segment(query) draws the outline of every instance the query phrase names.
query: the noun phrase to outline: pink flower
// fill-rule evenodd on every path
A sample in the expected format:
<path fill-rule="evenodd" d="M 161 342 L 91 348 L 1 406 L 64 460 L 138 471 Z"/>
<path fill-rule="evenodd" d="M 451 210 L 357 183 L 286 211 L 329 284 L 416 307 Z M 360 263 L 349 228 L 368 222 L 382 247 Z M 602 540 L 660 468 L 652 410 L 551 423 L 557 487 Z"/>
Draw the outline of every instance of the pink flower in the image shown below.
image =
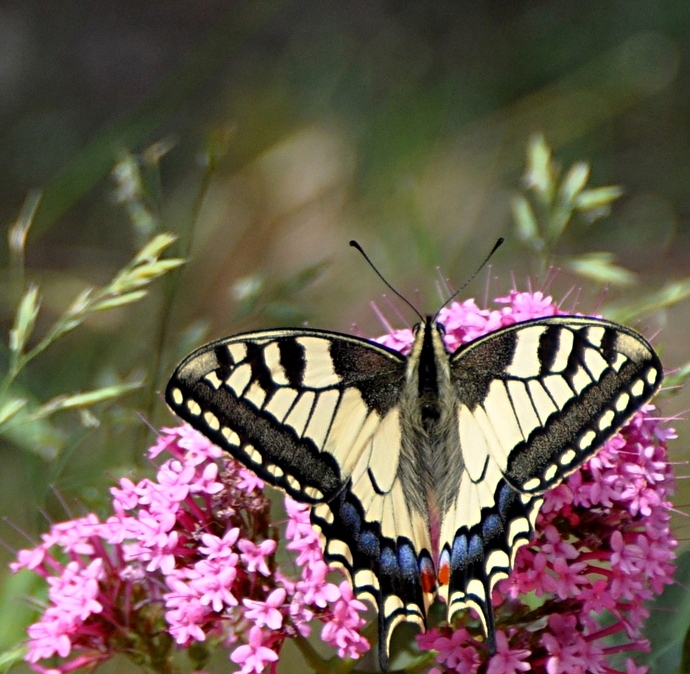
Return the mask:
<path fill-rule="evenodd" d="M 626 659 L 626 670 L 625 674 L 647 674 L 648 670 L 647 666 L 637 667 L 631 659 Z"/>
<path fill-rule="evenodd" d="M 67 551 L 79 555 L 91 555 L 94 551 L 93 545 L 90 539 L 97 531 L 100 524 L 97 517 L 93 514 L 89 514 L 84 517 L 66 522 L 54 524 L 51 528 L 50 533 L 42 537 L 45 546 L 59 545 Z"/>
<path fill-rule="evenodd" d="M 441 630 L 445 633 L 450 632 L 450 636 L 443 636 L 439 634 L 440 630 L 434 633 L 434 637 L 430 645 L 432 649 L 437 651 L 436 660 L 439 664 L 444 665 L 445 671 L 455 671 L 470 674 L 475 674 L 478 670 L 480 663 L 480 659 L 478 651 L 470 638 L 469 633 L 463 628 L 452 630 L 447 629 Z"/>
<path fill-rule="evenodd" d="M 337 601 L 341 595 L 338 587 L 326 581 L 329 568 L 323 561 L 315 563 L 307 568 L 307 573 L 303 574 L 303 580 L 297 583 L 297 590 L 302 596 L 305 604 L 324 608 L 331 602 Z"/>
<path fill-rule="evenodd" d="M 103 610 L 103 606 L 97 599 L 99 592 L 99 580 L 104 578 L 103 560 L 96 558 L 85 567 L 77 562 L 70 562 L 65 568 L 62 575 L 48 578 L 49 590 L 49 597 L 60 609 L 65 618 L 71 617 L 72 620 L 82 622 L 93 613 L 99 613 Z"/>
<path fill-rule="evenodd" d="M 248 571 L 253 572 L 258 572 L 265 576 L 269 576 L 271 572 L 267 566 L 266 559 L 274 553 L 277 547 L 276 541 L 270 539 L 263 541 L 258 545 L 249 540 L 243 539 L 238 542 L 238 547 L 242 553 L 241 556 L 243 562 L 246 566 Z"/>
<path fill-rule="evenodd" d="M 218 474 L 219 472 L 218 465 L 214 463 L 210 463 L 203 468 L 201 475 L 195 475 L 195 479 L 190 484 L 190 490 L 194 493 L 203 493 L 211 495 L 217 494 L 223 491 L 224 487 L 222 482 L 218 481 Z"/>
<path fill-rule="evenodd" d="M 156 479 L 124 480 L 111 490 L 114 514 L 102 523 L 93 515 L 54 525 L 35 549 L 21 551 L 12 569 L 30 568 L 48 581 L 50 603 L 40 620 L 31 627 L 27 660 L 38 673 L 47 671 L 40 662 L 49 657 L 60 657 L 59 674 L 93 666 L 121 651 L 145 663 L 148 656 L 145 644 L 151 633 L 137 635 L 134 643 L 122 637 L 141 625 L 155 633 L 169 632 L 178 648 L 188 647 L 195 642 L 211 642 L 208 647 L 225 647 L 238 652 L 248 672 L 274 656 L 287 638 L 310 634 L 310 620 L 322 618 L 337 649 L 356 658 L 370 646 L 356 630 L 365 622 L 357 616 L 365 605 L 326 580 L 327 571 L 316 534 L 309 523 L 308 509 L 287 499 L 289 541 L 294 544 L 301 574 L 292 579 L 279 569 L 275 560 L 277 531 L 270 523 L 269 502 L 258 490 L 259 484 L 250 480 L 248 472 L 224 454 L 214 451 L 203 437 L 184 426 L 165 430 L 150 453 L 159 457 L 164 452 L 172 457 L 159 466 Z M 271 630 L 257 649 L 255 643 L 241 644 L 248 621 Z M 138 653 L 134 644 L 142 643 L 144 650 Z M 262 633 L 252 633 L 255 642 Z"/>
<path fill-rule="evenodd" d="M 284 588 L 278 588 L 269 595 L 266 600 L 262 602 L 244 598 L 243 603 L 248 610 L 245 613 L 246 618 L 254 622 L 257 627 L 267 627 L 272 630 L 276 630 L 281 627 L 283 620 L 283 616 L 279 609 L 283 607 L 287 594 Z"/>
<path fill-rule="evenodd" d="M 164 430 L 151 453 L 156 456 L 165 451 L 173 456 L 159 467 L 156 480 L 144 479 L 136 483 L 126 478 L 111 490 L 115 514 L 102 523 L 93 515 L 54 525 L 37 548 L 20 552 L 13 569 L 30 568 L 47 580 L 49 604 L 40 620 L 30 627 L 27 660 L 37 672 L 47 671 L 40 661 L 57 656 L 64 660 L 56 671 L 64 674 L 80 667 L 90 667 L 120 651 L 147 661 L 146 649 L 137 655 L 133 645 L 124 637 L 139 625 L 160 633 L 166 629 L 180 647 L 211 638 L 229 644 L 237 617 L 227 621 L 228 611 L 238 606 L 235 592 L 257 601 L 272 592 L 249 582 L 249 574 L 266 573 L 277 544 L 269 536 L 268 501 L 259 493 L 248 494 L 239 487 L 240 467 L 196 432 L 182 427 Z M 148 637 L 144 634 L 137 637 L 143 645 Z M 243 560 L 237 542 L 243 540 Z M 164 615 L 156 607 L 165 605 Z"/>
<path fill-rule="evenodd" d="M 59 611 L 48 609 L 44 615 L 42 620 L 29 626 L 28 631 L 29 639 L 27 654 L 27 660 L 31 663 L 57 655 L 64 658 L 70 654 L 72 646 L 70 637 L 74 630 L 74 624 L 65 616 L 61 615 Z"/>
<path fill-rule="evenodd" d="M 226 532 L 222 538 L 209 533 L 205 533 L 201 535 L 201 541 L 203 545 L 199 547 L 199 551 L 206 556 L 208 560 L 225 559 L 231 560 L 233 567 L 236 563 L 237 556 L 234 552 L 234 546 L 238 539 L 240 534 L 240 530 L 237 526 Z"/>
<path fill-rule="evenodd" d="M 274 651 L 264 645 L 262 630 L 259 627 L 255 626 L 250 629 L 249 642 L 247 645 L 240 646 L 234 650 L 230 657 L 234 663 L 241 665 L 241 674 L 261 674 L 267 664 L 278 660 L 278 654 Z"/>
<path fill-rule="evenodd" d="M 211 607 L 213 611 L 219 613 L 227 607 L 237 606 L 238 601 L 233 594 L 232 590 L 237 573 L 237 569 L 231 562 L 238 560 L 236 555 L 234 560 L 227 558 L 220 560 L 200 560 L 195 565 L 189 583 L 199 594 L 199 600 L 202 605 Z"/>
<path fill-rule="evenodd" d="M 361 653 L 368 651 L 370 647 L 368 642 L 360 633 L 366 622 L 358 613 L 366 610 L 366 606 L 354 597 L 351 587 L 347 581 L 343 581 L 339 587 L 341 598 L 337 600 L 333 609 L 333 618 L 323 628 L 321 636 L 324 641 L 338 648 L 338 656 L 342 658 L 347 657 L 357 659 Z"/>
<path fill-rule="evenodd" d="M 34 570 L 44 561 L 46 552 L 44 547 L 40 546 L 33 549 L 26 549 L 20 550 L 17 554 L 17 561 L 10 563 L 10 568 L 13 573 L 15 573 L 22 569 L 27 569 Z"/>
<path fill-rule="evenodd" d="M 299 553 L 296 562 L 298 566 L 310 566 L 314 564 L 318 565 L 323 559 L 321 548 L 318 535 L 312 527 L 310 523 L 308 506 L 296 502 L 286 495 L 285 505 L 288 516 L 288 522 L 285 535 L 290 541 L 287 545 L 287 549 Z"/>
<path fill-rule="evenodd" d="M 172 501 L 183 501 L 186 497 L 189 491 L 189 484 L 194 477 L 195 473 L 195 469 L 193 465 L 189 464 L 185 464 L 175 460 L 166 462 L 159 470 L 157 476 L 158 483 L 163 487 L 163 491 L 167 497 Z"/>
<path fill-rule="evenodd" d="M 496 634 L 496 646 L 497 650 L 495 656 L 490 660 L 487 674 L 516 674 L 531 670 L 532 666 L 527 661 L 531 655 L 530 650 L 521 648 L 517 649 L 511 649 L 506 634 L 499 630 Z"/>
<path fill-rule="evenodd" d="M 207 638 L 202 626 L 209 613 L 208 607 L 201 603 L 199 593 L 189 584 L 180 578 L 171 575 L 166 581 L 171 591 L 164 596 L 166 608 L 165 618 L 168 625 L 168 630 L 178 644 L 185 645 L 193 641 L 203 641 Z"/>
<path fill-rule="evenodd" d="M 254 473 L 240 466 L 239 471 L 240 479 L 238 483 L 238 487 L 243 490 L 249 492 L 262 490 L 264 487 L 264 482 Z"/>

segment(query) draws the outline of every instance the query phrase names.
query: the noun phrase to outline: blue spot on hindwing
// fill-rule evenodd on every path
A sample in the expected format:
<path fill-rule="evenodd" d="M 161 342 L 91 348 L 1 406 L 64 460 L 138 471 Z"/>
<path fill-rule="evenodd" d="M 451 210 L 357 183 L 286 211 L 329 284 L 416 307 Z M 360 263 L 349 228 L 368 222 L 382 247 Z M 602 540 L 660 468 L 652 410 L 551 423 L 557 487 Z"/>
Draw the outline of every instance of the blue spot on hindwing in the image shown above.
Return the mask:
<path fill-rule="evenodd" d="M 398 552 L 398 559 L 403 575 L 410 580 L 416 580 L 419 576 L 419 564 L 413 547 L 408 543 L 404 542 L 399 545 Z"/>
<path fill-rule="evenodd" d="M 485 540 L 492 539 L 504 532 L 500 516 L 494 513 L 493 513 L 485 517 L 482 523 L 482 527 Z"/>
<path fill-rule="evenodd" d="M 342 503 L 340 510 L 340 517 L 344 525 L 355 535 L 360 532 L 362 522 L 360 516 L 355 507 L 348 503 Z"/>
<path fill-rule="evenodd" d="M 459 570 L 465 570 L 468 562 L 468 548 L 466 535 L 462 534 L 455 537 L 451 554 L 450 565 L 452 572 Z"/>
<path fill-rule="evenodd" d="M 515 490 L 507 483 L 503 483 L 500 488 L 497 501 L 498 511 L 500 513 L 501 517 L 505 519 L 512 506 L 516 496 Z"/>
<path fill-rule="evenodd" d="M 382 549 L 381 554 L 380 562 L 382 570 L 386 573 L 395 573 L 398 569 L 398 561 L 394 551 L 389 547 L 387 546 Z"/>
<path fill-rule="evenodd" d="M 363 530 L 357 540 L 359 550 L 365 554 L 373 558 L 377 558 L 379 555 L 380 542 L 378 537 L 372 532 L 367 530 Z"/>
<path fill-rule="evenodd" d="M 484 559 L 484 547 L 483 542 L 481 538 L 478 534 L 474 533 L 470 538 L 469 547 L 469 561 L 475 562 Z"/>

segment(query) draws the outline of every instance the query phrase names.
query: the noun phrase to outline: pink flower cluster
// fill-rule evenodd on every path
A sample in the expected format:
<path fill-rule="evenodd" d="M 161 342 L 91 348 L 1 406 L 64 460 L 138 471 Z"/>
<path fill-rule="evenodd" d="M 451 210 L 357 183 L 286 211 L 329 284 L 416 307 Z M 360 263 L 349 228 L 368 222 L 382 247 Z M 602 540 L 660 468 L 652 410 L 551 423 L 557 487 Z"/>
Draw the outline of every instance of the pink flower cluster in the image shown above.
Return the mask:
<path fill-rule="evenodd" d="M 532 543 L 519 551 L 513 573 L 495 588 L 493 601 L 497 624 L 497 654 L 488 662 L 487 674 L 514 674 L 527 671 L 561 674 L 576 672 L 643 674 L 648 671 L 623 654 L 650 648 L 640 633 L 649 612 L 644 602 L 661 593 L 665 585 L 673 582 L 676 541 L 669 524 L 674 481 L 667 455 L 666 441 L 676 437 L 675 431 L 653 416 L 655 407 L 649 405 L 639 412 L 624 429 L 578 471 L 546 495 Z M 562 313 L 543 293 L 513 293 L 496 301 L 504 306 L 499 310 L 482 310 L 471 300 L 442 309 L 440 320 L 446 327 L 446 344 L 452 350 L 487 333 L 520 321 Z M 487 657 L 484 643 L 474 640 L 465 627 L 432 629 L 417 638 L 420 648 L 438 652 L 432 674 L 475 674 Z M 412 331 L 400 331 L 377 340 L 402 351 L 412 343 Z"/>
<path fill-rule="evenodd" d="M 509 296 L 496 298 L 496 303 L 505 305 L 501 310 L 480 309 L 473 298 L 460 303 L 454 302 L 440 310 L 437 321 L 445 327 L 445 343 L 450 352 L 455 351 L 461 344 L 468 343 L 487 334 L 508 326 L 531 319 L 560 314 L 558 307 L 553 304 L 552 298 L 539 291 L 533 293 L 512 291 Z M 374 340 L 403 353 L 408 353 L 414 340 L 413 330 L 408 328 L 392 331 Z"/>
<path fill-rule="evenodd" d="M 273 524 L 261 481 L 188 426 L 164 429 L 149 454 L 152 459 L 165 452 L 169 457 L 157 469 L 156 479 L 123 480 L 112 491 L 114 514 L 103 522 L 91 515 L 54 525 L 34 549 L 20 551 L 12 570 L 29 569 L 48 580 L 48 599 L 41 618 L 29 628 L 27 660 L 34 670 L 46 674 L 64 674 L 122 653 L 153 671 L 168 671 L 176 649 L 186 648 L 194 669 L 202 670 L 211 651 L 223 646 L 243 674 L 274 672 L 283 643 L 292 638 L 301 648 L 316 619 L 322 623 L 321 639 L 336 648 L 339 658 L 356 658 L 369 649 L 361 613 L 367 608 L 353 596 L 349 582 L 330 583 L 318 536 L 309 523 L 309 508 L 286 498 L 287 523 L 284 534 Z M 434 627 L 416 639 L 422 651 L 427 651 L 432 674 L 514 674 L 527 671 L 548 674 L 575 672 L 645 674 L 625 653 L 648 647 L 639 632 L 649 612 L 643 602 L 660 593 L 673 576 L 676 541 L 669 528 L 669 499 L 674 486 L 666 453 L 666 442 L 676 434 L 653 416 L 651 406 L 643 410 L 585 466 L 546 496 L 532 543 L 520 549 L 513 574 L 496 587 L 493 599 L 497 624 L 497 652 L 490 660 L 469 611 L 453 627 Z M 492 331 L 524 320 L 561 313 L 550 298 L 540 293 L 513 293 L 497 300 L 501 309 L 480 309 L 473 300 L 453 304 L 439 312 L 450 350 Z M 377 340 L 405 352 L 413 342 L 411 330 L 399 330 Z M 291 560 L 281 568 L 276 560 L 281 545 L 291 553 Z"/>
<path fill-rule="evenodd" d="M 279 530 L 270 523 L 270 503 L 261 492 L 262 482 L 191 428 L 183 427 L 164 429 L 149 453 L 151 459 L 164 452 L 172 456 L 158 468 L 155 480 L 145 479 L 135 483 L 125 478 L 112 490 L 114 515 L 102 522 L 94 515 L 54 525 L 36 548 L 20 551 L 12 570 L 30 569 L 48 580 L 48 603 L 39 621 L 30 626 L 26 659 L 36 672 L 59 674 L 94 665 L 121 652 L 157 671 L 153 657 L 172 659 L 175 649 L 196 644 L 195 658 L 203 656 L 202 641 L 210 647 L 225 646 L 243 674 L 259 673 L 277 661 L 285 639 L 309 635 L 314 617 L 323 622 L 322 639 L 337 648 L 339 656 L 355 658 L 370 647 L 360 631 L 365 621 L 359 614 L 367 608 L 353 596 L 348 583 L 329 583 L 317 535 L 309 524 L 308 508 L 286 498 L 288 517 L 285 537 L 302 573 L 292 580 L 275 563 Z M 46 667 L 42 661 L 57 656 L 63 661 L 58 666 Z"/>
<path fill-rule="evenodd" d="M 649 415 L 654 408 L 647 406 L 583 468 L 546 495 L 532 543 L 519 551 L 512 576 L 496 585 L 493 600 L 498 629 L 496 654 L 489 662 L 487 674 L 510 674 L 527 671 L 561 674 L 587 672 L 642 674 L 648 670 L 623 655 L 635 650 L 646 651 L 650 647 L 640 633 L 650 612 L 644 602 L 661 593 L 665 585 L 672 582 L 677 542 L 669 527 L 669 497 L 674 485 L 666 454 L 665 441 L 676 435 Z M 477 673 L 486 647 L 468 636 L 457 642 L 457 631 L 448 639 L 448 628 L 432 629 L 418 640 L 421 648 L 438 650 L 436 674 Z"/>

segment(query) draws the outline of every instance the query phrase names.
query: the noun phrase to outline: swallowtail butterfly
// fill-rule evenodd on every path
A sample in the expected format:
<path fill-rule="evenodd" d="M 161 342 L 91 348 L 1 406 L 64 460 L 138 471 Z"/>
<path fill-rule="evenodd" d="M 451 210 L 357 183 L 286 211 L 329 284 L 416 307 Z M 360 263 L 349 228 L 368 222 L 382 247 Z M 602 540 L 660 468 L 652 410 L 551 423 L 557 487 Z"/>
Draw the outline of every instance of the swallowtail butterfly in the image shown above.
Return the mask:
<path fill-rule="evenodd" d="M 326 561 L 347 570 L 356 595 L 372 602 L 379 612 L 379 659 L 386 669 L 392 630 L 403 620 L 425 627 L 429 604 L 439 595 L 446 601 L 449 621 L 458 611 L 473 607 L 481 619 L 490 652 L 495 651 L 495 628 L 490 596 L 495 583 L 510 574 L 518 548 L 530 541 L 545 491 L 555 486 L 587 460 L 660 388 L 663 367 L 645 338 L 623 326 L 592 318 L 559 315 L 516 324 L 447 352 L 442 327 L 429 317 L 418 325 L 409 357 L 359 337 L 311 329 L 284 329 L 253 332 L 222 339 L 196 350 L 179 365 L 167 386 L 166 401 L 173 411 L 267 482 L 311 507 L 311 523 L 320 532 Z"/>

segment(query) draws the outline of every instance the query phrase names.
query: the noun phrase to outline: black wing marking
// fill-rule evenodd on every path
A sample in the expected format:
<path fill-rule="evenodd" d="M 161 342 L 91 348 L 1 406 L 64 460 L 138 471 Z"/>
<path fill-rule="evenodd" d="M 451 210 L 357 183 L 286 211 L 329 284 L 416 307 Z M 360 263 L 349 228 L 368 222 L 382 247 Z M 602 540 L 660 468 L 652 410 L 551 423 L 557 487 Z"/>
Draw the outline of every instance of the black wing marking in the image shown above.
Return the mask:
<path fill-rule="evenodd" d="M 545 490 L 554 487 L 586 461 L 658 391 L 663 375 L 661 363 L 651 346 L 640 335 L 624 327 L 602 320 L 574 317 L 552 317 L 517 324 L 463 346 L 451 358 L 451 367 L 459 400 L 458 411 L 459 434 L 465 468 L 460 487 L 443 487 L 448 505 L 442 521 L 439 577 L 448 579 L 448 587 L 438 592 L 448 594 L 449 618 L 461 608 L 474 607 L 481 615 L 491 648 L 495 648 L 491 592 L 496 582 L 510 573 L 518 548 L 530 541 Z"/>

